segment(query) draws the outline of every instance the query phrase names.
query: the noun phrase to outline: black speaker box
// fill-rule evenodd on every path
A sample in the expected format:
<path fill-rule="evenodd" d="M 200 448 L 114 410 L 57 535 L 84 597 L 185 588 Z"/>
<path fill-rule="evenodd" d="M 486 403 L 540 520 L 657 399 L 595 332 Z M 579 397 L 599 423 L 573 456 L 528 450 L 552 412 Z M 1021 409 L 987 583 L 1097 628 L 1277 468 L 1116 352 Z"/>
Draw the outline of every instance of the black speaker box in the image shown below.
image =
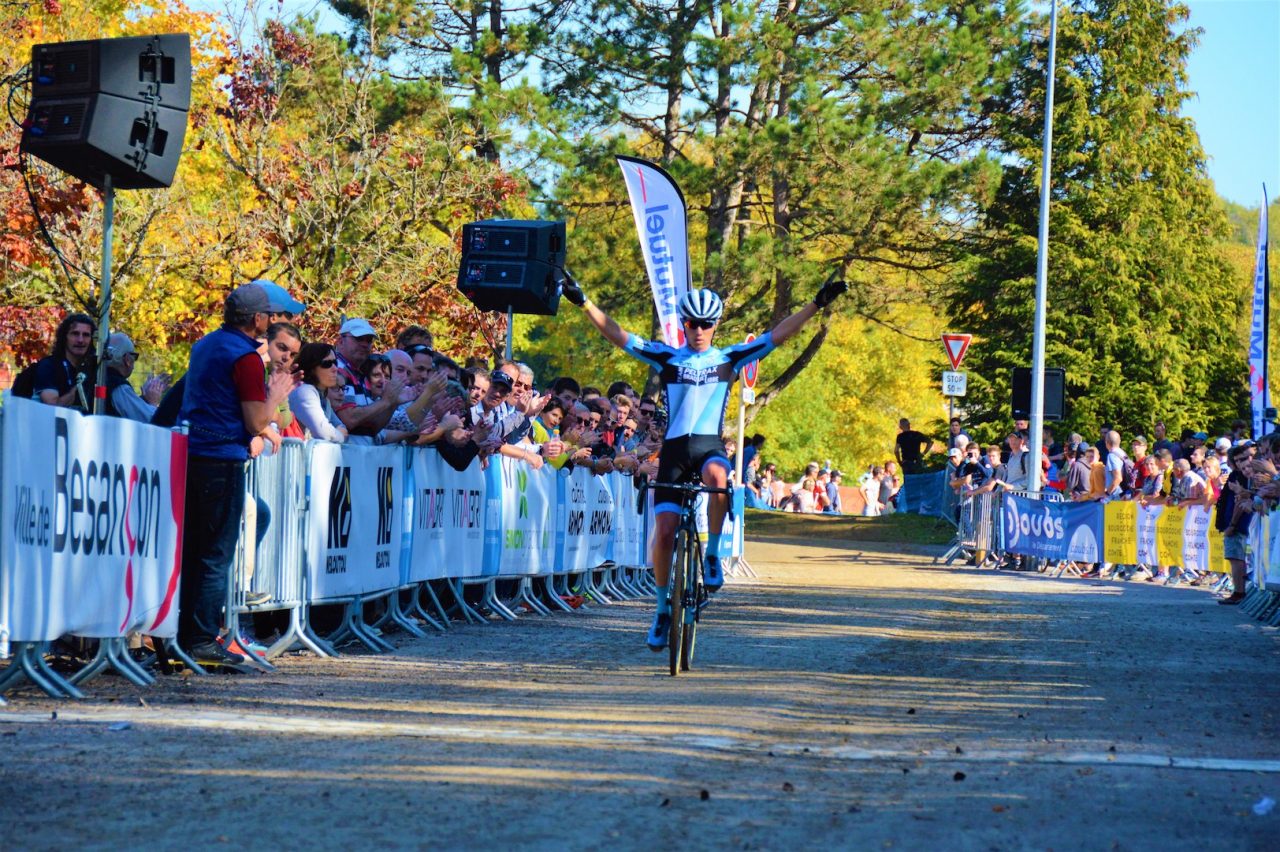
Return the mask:
<path fill-rule="evenodd" d="M 32 97 L 22 139 L 23 150 L 101 189 L 108 174 L 114 187 L 120 189 L 160 188 L 172 184 L 184 142 L 191 89 L 190 40 L 186 34 L 162 35 L 36 45 L 32 51 Z"/>
<path fill-rule="evenodd" d="M 460 272 L 459 287 L 463 294 L 481 310 L 505 312 L 509 307 L 514 313 L 552 315 L 557 313 L 560 294 L 554 269 L 550 264 L 533 260 L 497 260 L 464 258 Z"/>
<path fill-rule="evenodd" d="M 1060 368 L 1045 368 L 1043 393 L 1044 417 L 1045 421 L 1061 421 L 1065 414 L 1065 371 Z M 1012 414 L 1014 419 L 1025 419 L 1030 418 L 1032 387 L 1032 370 L 1027 367 L 1018 367 L 1013 369 L 1012 380 Z"/>
<path fill-rule="evenodd" d="M 555 271 L 563 268 L 565 261 L 565 224 L 559 221 L 487 220 L 463 225 L 462 254 L 458 282 L 459 290 L 482 311 L 506 311 L 509 307 L 514 313 L 552 315 L 557 313 L 560 294 Z"/>
<path fill-rule="evenodd" d="M 463 225 L 462 251 L 465 258 L 479 258 L 499 260 L 510 259 L 523 259 L 540 261 L 562 269 L 565 261 L 565 223 L 560 221 L 526 220 L 484 220 Z"/>

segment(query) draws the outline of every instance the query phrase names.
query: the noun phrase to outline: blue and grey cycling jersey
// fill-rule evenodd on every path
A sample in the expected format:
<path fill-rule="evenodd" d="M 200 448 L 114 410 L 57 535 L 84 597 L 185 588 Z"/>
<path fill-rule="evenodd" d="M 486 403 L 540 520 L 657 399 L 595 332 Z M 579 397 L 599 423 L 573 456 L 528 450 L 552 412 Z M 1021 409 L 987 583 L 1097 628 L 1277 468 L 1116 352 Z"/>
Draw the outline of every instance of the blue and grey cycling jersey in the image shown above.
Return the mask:
<path fill-rule="evenodd" d="M 667 439 L 698 435 L 720 437 L 730 388 L 743 364 L 762 358 L 776 348 L 770 331 L 748 343 L 742 343 L 722 348 L 713 347 L 703 352 L 696 352 L 686 346 L 677 349 L 660 342 L 646 340 L 630 333 L 624 351 L 656 368 L 666 396 L 666 409 L 668 413 Z"/>

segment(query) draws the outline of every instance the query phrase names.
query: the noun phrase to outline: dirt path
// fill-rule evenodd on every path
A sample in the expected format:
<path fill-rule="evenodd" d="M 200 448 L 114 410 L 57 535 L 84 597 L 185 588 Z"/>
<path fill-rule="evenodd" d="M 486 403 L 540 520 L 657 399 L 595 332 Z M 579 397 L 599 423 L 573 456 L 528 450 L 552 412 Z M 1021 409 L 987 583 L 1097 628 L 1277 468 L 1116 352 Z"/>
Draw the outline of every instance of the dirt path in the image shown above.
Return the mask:
<path fill-rule="evenodd" d="M 89 684 L 94 697 L 75 706 L 17 694 L 0 713 L 0 816 L 5 848 L 201 848 L 222 843 L 255 847 L 399 847 L 644 848 L 1275 849 L 1280 837 L 1280 808 L 1258 817 L 1251 807 L 1265 796 L 1280 798 L 1280 638 L 1199 591 L 936 568 L 922 547 L 832 546 L 776 540 L 748 545 L 760 580 L 732 585 L 718 598 L 699 637 L 698 671 L 672 681 L 661 657 L 641 646 L 649 604 L 634 603 L 515 623 L 463 627 L 423 640 L 400 639 L 394 656 L 287 657 L 276 676 L 167 679 L 145 691 L 103 677 Z"/>

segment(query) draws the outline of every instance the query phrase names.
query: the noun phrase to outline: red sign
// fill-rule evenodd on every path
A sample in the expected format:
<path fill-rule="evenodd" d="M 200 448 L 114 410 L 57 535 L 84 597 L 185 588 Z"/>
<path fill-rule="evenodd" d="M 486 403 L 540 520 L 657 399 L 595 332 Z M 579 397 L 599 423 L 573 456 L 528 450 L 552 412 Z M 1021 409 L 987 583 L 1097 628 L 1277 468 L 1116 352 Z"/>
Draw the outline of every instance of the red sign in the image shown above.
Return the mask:
<path fill-rule="evenodd" d="M 756 384 L 758 376 L 759 360 L 753 360 L 744 365 L 741 372 L 743 384 L 747 388 L 754 388 Z M 744 342 L 749 343 L 756 339 L 756 335 L 750 332 L 746 337 Z"/>
<path fill-rule="evenodd" d="M 941 339 L 945 350 L 953 369 L 958 371 L 970 345 L 972 338 L 972 334 L 943 333 Z"/>

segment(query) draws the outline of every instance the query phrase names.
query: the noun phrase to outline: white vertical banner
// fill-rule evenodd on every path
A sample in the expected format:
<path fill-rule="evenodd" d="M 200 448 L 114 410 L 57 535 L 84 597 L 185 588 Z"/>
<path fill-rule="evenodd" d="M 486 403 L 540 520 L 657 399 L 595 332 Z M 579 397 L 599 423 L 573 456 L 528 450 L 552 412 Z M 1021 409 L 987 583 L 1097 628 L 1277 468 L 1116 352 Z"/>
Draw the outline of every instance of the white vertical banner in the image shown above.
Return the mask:
<path fill-rule="evenodd" d="M 1268 378 L 1266 374 L 1269 369 L 1265 350 L 1267 338 L 1266 321 L 1267 317 L 1266 304 L 1268 293 L 1268 213 L 1265 189 L 1259 219 L 1248 356 L 1249 360 L 1249 385 L 1251 397 L 1252 425 L 1252 435 L 1255 440 L 1264 434 L 1264 412 L 1271 404 Z"/>
<path fill-rule="evenodd" d="M 1139 503 L 1136 507 L 1137 528 L 1136 551 L 1136 560 L 1137 564 L 1148 566 L 1155 566 L 1160 565 L 1157 540 L 1157 525 L 1165 507 L 1161 505 L 1146 506 Z"/>
<path fill-rule="evenodd" d="M 482 575 L 484 534 L 485 479 L 478 461 L 474 460 L 465 471 L 459 472 L 445 462 L 435 449 L 413 449 L 414 489 L 410 566 L 408 580 L 415 583 L 433 579 L 474 577 Z"/>
<path fill-rule="evenodd" d="M 637 510 L 639 492 L 632 477 L 614 473 L 609 476 L 614 498 L 614 532 L 613 559 L 616 564 L 627 566 L 641 566 L 647 564 L 643 554 L 643 543 L 644 521 L 643 514 Z"/>
<path fill-rule="evenodd" d="M 689 261 L 686 205 L 682 193 L 673 178 L 658 165 L 642 159 L 618 155 L 618 163 L 623 173 L 664 339 L 669 346 L 680 347 L 684 341 L 682 327 L 676 312 L 677 302 L 691 287 L 691 271 Z"/>
<path fill-rule="evenodd" d="M 493 456 L 489 463 L 499 465 L 503 492 L 501 510 L 499 576 L 551 574 L 555 567 L 555 535 L 554 524 L 557 516 L 556 485 L 557 472 L 549 464 L 536 471 L 525 462 L 502 456 Z"/>
<path fill-rule="evenodd" d="M 586 530 L 588 568 L 594 568 L 606 561 L 608 548 L 614 537 L 614 517 L 615 501 L 608 477 L 592 475 L 589 482 L 588 505 L 590 512 Z"/>
<path fill-rule="evenodd" d="M 575 467 L 567 476 L 564 486 L 564 496 L 562 512 L 565 525 L 562 546 L 561 570 L 566 573 L 580 573 L 594 566 L 589 564 L 590 546 L 586 533 L 590 519 L 591 480 L 596 477 L 585 468 Z"/>
<path fill-rule="evenodd" d="M 333 600 L 395 588 L 399 583 L 399 558 L 403 523 L 404 449 L 399 447 L 374 447 L 315 442 L 312 447 L 307 538 L 307 551 L 311 601 Z"/>
<path fill-rule="evenodd" d="M 1183 529 L 1183 560 L 1182 567 L 1186 569 L 1201 572 L 1221 569 L 1210 564 L 1209 532 L 1213 519 L 1211 510 L 1203 506 L 1187 506 Z"/>
<path fill-rule="evenodd" d="M 0 530 L 0 599 L 8 605 L 0 620 L 13 641 L 48 641 L 68 633 L 95 638 L 119 637 L 133 631 L 169 638 L 176 634 L 186 471 L 186 438 L 169 430 L 121 418 L 84 416 L 74 411 L 9 396 L 4 405 L 1 459 L 3 514 Z"/>

